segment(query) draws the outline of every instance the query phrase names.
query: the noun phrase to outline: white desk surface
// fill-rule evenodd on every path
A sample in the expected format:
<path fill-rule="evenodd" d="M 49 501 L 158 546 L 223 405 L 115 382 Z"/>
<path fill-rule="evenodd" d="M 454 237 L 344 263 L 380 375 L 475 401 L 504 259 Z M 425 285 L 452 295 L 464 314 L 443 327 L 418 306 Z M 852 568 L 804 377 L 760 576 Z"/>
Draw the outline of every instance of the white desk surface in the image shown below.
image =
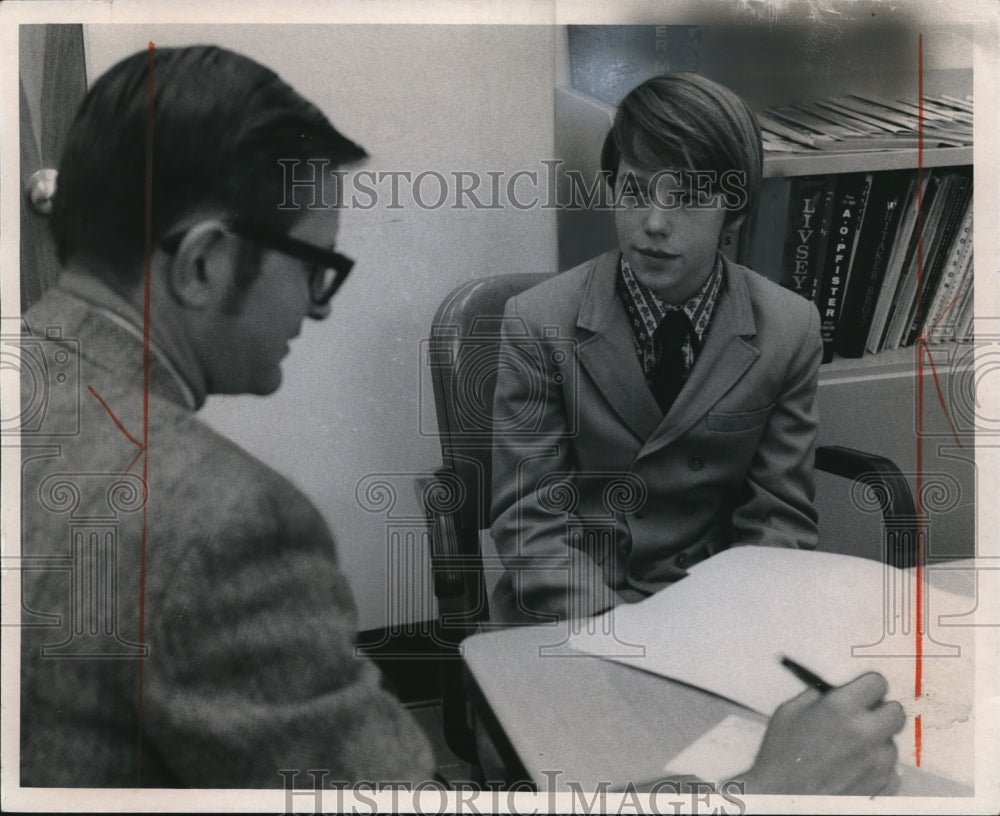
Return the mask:
<path fill-rule="evenodd" d="M 567 639 L 568 624 L 527 627 L 480 633 L 465 640 L 462 645 L 467 671 L 530 777 L 541 789 L 569 790 L 572 782 L 587 790 L 597 790 L 602 782 L 614 786 L 662 779 L 666 763 L 732 713 L 763 723 L 764 717 L 741 706 L 701 690 L 626 665 L 583 654 L 560 645 Z M 946 778 L 900 764 L 903 795 L 964 796 L 973 792 L 961 773 Z M 975 577 L 969 562 L 952 562 L 926 572 L 934 585 L 968 597 L 973 594 Z M 725 670 L 725 656 L 720 656 L 720 670 Z M 925 744 L 935 736 L 925 732 Z"/>

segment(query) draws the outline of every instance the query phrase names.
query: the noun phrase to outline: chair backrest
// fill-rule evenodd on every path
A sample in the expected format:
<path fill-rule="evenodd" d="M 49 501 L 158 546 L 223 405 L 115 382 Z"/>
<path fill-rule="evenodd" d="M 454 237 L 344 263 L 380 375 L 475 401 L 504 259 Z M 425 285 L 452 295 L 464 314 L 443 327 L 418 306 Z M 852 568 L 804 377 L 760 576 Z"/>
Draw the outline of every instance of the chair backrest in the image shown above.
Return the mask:
<path fill-rule="evenodd" d="M 489 526 L 492 456 L 493 399 L 500 356 L 500 335 L 505 305 L 510 298 L 545 280 L 550 275 L 522 273 L 479 278 L 461 285 L 446 298 L 435 314 L 429 339 L 427 361 L 430 368 L 444 468 L 451 470 L 461 482 L 464 496 L 458 509 L 458 523 L 462 532 L 473 533 Z"/>
<path fill-rule="evenodd" d="M 436 635 L 442 645 L 455 654 L 442 668 L 442 709 L 444 733 L 449 748 L 458 756 L 475 764 L 478 753 L 464 683 L 458 645 L 489 617 L 479 531 L 489 526 L 492 464 L 493 399 L 500 356 L 501 329 L 506 301 L 550 276 L 542 274 L 513 274 L 474 279 L 453 290 L 436 311 L 426 349 L 425 363 L 430 370 L 443 465 L 423 487 L 423 497 L 431 532 L 433 581 L 439 611 Z"/>

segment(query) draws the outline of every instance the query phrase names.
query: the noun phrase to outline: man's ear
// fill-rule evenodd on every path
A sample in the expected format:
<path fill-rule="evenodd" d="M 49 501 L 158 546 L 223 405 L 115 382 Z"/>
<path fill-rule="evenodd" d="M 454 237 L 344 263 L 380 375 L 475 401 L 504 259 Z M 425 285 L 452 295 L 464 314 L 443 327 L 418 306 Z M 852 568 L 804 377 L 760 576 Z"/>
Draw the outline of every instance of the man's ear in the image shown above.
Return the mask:
<path fill-rule="evenodd" d="M 230 291 L 238 262 L 239 244 L 221 221 L 213 220 L 198 223 L 186 232 L 166 272 L 169 292 L 179 305 L 196 309 L 203 309 L 224 301 Z"/>
<path fill-rule="evenodd" d="M 746 213 L 744 212 L 731 219 L 727 219 L 723 228 L 724 232 L 729 231 L 733 231 L 741 228 L 746 218 Z"/>
<path fill-rule="evenodd" d="M 727 241 L 726 238 L 727 234 L 735 234 L 742 226 L 746 217 L 745 213 L 741 213 L 733 218 L 726 218 L 719 236 L 719 246 L 721 247 L 725 245 Z"/>

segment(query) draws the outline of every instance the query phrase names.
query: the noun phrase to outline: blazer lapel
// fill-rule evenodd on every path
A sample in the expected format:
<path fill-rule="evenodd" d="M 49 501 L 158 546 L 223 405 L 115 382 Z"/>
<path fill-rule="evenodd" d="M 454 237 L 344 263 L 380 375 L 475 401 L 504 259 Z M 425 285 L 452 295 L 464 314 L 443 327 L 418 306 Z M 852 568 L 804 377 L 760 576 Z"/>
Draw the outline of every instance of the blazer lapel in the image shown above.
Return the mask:
<path fill-rule="evenodd" d="M 578 361 L 606 400 L 642 443 L 648 440 L 660 424 L 663 417 L 646 383 L 625 311 L 617 295 L 615 284 L 620 254 L 616 251 L 601 255 L 594 263 L 578 316 L 577 327 L 594 334 L 580 342 L 578 349 Z"/>
<path fill-rule="evenodd" d="M 761 354 L 753 340 L 756 335 L 756 326 L 745 280 L 728 260 L 724 260 L 726 279 L 703 347 L 689 378 L 669 411 L 664 417 L 643 452 L 644 456 L 668 444 L 685 432 L 711 409 L 736 383 Z"/>

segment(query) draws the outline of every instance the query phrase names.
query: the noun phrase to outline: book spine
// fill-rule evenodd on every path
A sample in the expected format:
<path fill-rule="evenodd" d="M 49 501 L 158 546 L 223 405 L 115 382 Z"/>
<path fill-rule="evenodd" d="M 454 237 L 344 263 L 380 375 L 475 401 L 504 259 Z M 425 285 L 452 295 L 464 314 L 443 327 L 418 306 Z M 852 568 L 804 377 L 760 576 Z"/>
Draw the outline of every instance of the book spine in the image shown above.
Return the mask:
<path fill-rule="evenodd" d="M 871 182 L 871 174 L 843 174 L 838 179 L 823 279 L 817 303 L 821 318 L 820 328 L 823 341 L 823 363 L 833 359 L 836 328 L 842 304 L 843 291 L 848 279 L 851 261 L 856 244 L 858 225 L 864 198 Z"/>
<path fill-rule="evenodd" d="M 945 221 L 951 214 L 954 208 L 957 179 L 955 175 L 949 173 L 943 178 L 940 192 L 925 226 L 923 244 L 924 250 L 922 267 L 918 267 L 905 302 L 908 306 L 907 310 L 900 309 L 896 329 L 896 345 L 904 347 L 909 345 L 910 330 L 918 316 L 918 309 L 937 257 L 945 227 Z"/>
<path fill-rule="evenodd" d="M 837 177 L 832 175 L 827 177 L 822 202 L 822 216 L 820 220 L 820 232 L 819 239 L 816 249 L 816 274 L 813 283 L 812 300 L 818 305 L 820 294 L 820 286 L 825 276 L 825 270 L 827 262 L 834 209 L 836 203 Z"/>
<path fill-rule="evenodd" d="M 969 259 L 972 253 L 973 233 L 973 207 L 970 199 L 960 227 L 953 241 L 951 251 L 945 264 L 938 287 L 924 321 L 924 334 L 930 342 L 939 342 L 953 331 L 957 312 L 958 296 L 963 280 L 963 276 L 970 273 Z"/>
<path fill-rule="evenodd" d="M 955 340 L 959 342 L 969 339 L 972 328 L 972 319 L 975 313 L 975 281 L 973 277 L 974 264 L 971 251 L 965 265 L 962 281 L 959 285 L 958 293 L 955 297 L 955 320 L 950 332 L 945 335 L 946 339 Z"/>
<path fill-rule="evenodd" d="M 844 305 L 838 322 L 836 338 L 836 352 L 844 358 L 860 358 L 864 352 L 869 330 L 874 314 L 875 303 L 883 282 L 887 264 L 898 226 L 909 174 L 895 173 L 882 173 L 874 178 L 873 187 L 860 229 L 857 249 L 852 264 L 851 279 L 844 296 Z"/>
<path fill-rule="evenodd" d="M 920 179 L 914 177 L 911 181 L 902 210 L 901 222 L 894 240 L 884 279 L 877 297 L 874 314 L 867 338 L 866 350 L 872 354 L 880 350 L 883 335 L 904 263 L 912 252 L 913 233 L 917 218 L 918 189 L 926 192 L 928 177 Z"/>
<path fill-rule="evenodd" d="M 824 237 L 829 233 L 829 219 L 831 212 L 832 195 L 827 193 L 832 189 L 833 177 L 797 177 L 792 181 L 789 199 L 789 223 L 786 234 L 782 266 L 790 272 L 785 286 L 809 300 L 814 300 L 817 285 L 818 270 L 825 245 Z"/>
<path fill-rule="evenodd" d="M 924 318 L 938 285 L 944 265 L 971 196 L 971 178 L 965 175 L 957 175 L 955 183 L 955 188 L 941 221 L 925 276 L 922 282 L 903 344 L 908 346 L 914 343 L 924 325 Z"/>
<path fill-rule="evenodd" d="M 939 177 L 935 174 L 929 180 L 927 191 L 920 206 L 912 241 L 890 309 L 887 324 L 881 346 L 886 349 L 898 348 L 902 338 L 904 320 L 907 319 L 916 289 L 919 268 L 926 258 L 929 239 L 935 228 L 941 207 L 941 203 L 945 197 L 947 178 Z"/>

